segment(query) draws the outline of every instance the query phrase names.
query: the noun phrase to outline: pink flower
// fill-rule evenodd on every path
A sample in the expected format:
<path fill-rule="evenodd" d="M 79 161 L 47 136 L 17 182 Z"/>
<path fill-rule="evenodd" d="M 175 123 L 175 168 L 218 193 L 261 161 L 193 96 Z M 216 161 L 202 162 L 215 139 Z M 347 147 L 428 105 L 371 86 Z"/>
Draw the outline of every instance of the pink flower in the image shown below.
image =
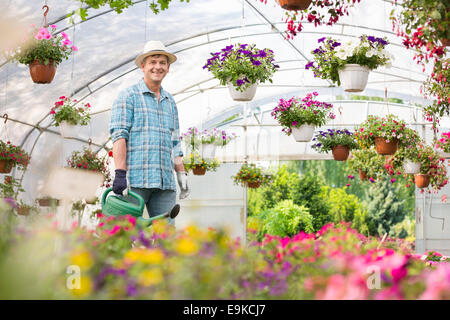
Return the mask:
<path fill-rule="evenodd" d="M 56 113 L 54 109 L 53 108 L 50 112 L 50 114 L 55 114 Z"/>
<path fill-rule="evenodd" d="M 120 231 L 120 226 L 116 225 L 115 225 L 112 230 L 111 230 L 107 232 L 111 235 L 113 235 L 119 231 Z"/>
<path fill-rule="evenodd" d="M 66 33 L 65 32 L 61 32 L 62 37 L 64 37 L 67 41 L 68 39 L 68 37 Z"/>
<path fill-rule="evenodd" d="M 56 29 L 57 27 L 57 26 L 53 24 L 49 26 L 53 29 Z"/>
<path fill-rule="evenodd" d="M 69 45 L 73 43 L 70 41 L 70 40 L 66 39 L 63 43 L 63 45 Z"/>
<path fill-rule="evenodd" d="M 35 37 L 37 40 L 43 40 L 43 38 L 44 38 L 42 34 L 38 33 Z"/>
<path fill-rule="evenodd" d="M 43 37 L 46 37 L 44 38 L 48 40 L 51 39 L 52 36 L 49 34 L 47 34 Z"/>
<path fill-rule="evenodd" d="M 74 51 L 78 51 L 78 48 L 76 46 L 72 46 L 71 49 Z"/>

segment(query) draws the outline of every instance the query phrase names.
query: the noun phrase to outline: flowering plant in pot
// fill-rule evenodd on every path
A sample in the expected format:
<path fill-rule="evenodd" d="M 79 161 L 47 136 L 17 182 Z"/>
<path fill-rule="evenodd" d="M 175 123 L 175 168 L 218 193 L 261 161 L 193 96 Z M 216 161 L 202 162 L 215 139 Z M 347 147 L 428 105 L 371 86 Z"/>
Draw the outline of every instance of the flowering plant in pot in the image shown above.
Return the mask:
<path fill-rule="evenodd" d="M 310 141 L 313 135 L 315 126 L 319 127 L 324 125 L 328 119 L 334 119 L 335 115 L 331 111 L 333 105 L 328 103 L 315 100 L 318 95 L 317 91 L 312 93 L 308 93 L 306 97 L 302 98 L 292 97 L 290 100 L 280 99 L 279 104 L 272 110 L 271 115 L 283 127 L 282 131 L 288 135 L 293 134 L 296 141 Z"/>
<path fill-rule="evenodd" d="M 96 154 L 91 150 L 87 147 L 84 147 L 82 151 L 76 151 L 72 152 L 71 157 L 67 159 L 67 163 L 68 167 L 72 168 L 97 172 L 102 175 L 104 179 L 103 186 L 109 188 L 111 181 L 111 177 L 108 166 L 109 165 L 109 161 L 107 156 L 101 157 Z"/>
<path fill-rule="evenodd" d="M 191 153 L 189 157 L 185 157 L 183 160 L 184 167 L 187 172 L 192 171 L 194 175 L 204 175 L 208 171 L 216 171 L 219 166 L 220 166 L 220 162 L 215 158 L 210 159 L 206 159 L 202 158 L 198 152 L 193 152 L 195 153 Z"/>
<path fill-rule="evenodd" d="M 393 23 L 393 27 L 396 31 L 397 35 L 403 38 L 403 45 L 407 48 L 411 48 L 415 50 L 414 59 L 425 66 L 425 63 L 432 59 L 440 59 L 445 53 L 445 46 L 450 45 L 450 13 L 448 1 L 434 0 L 404 0 L 401 4 L 397 4 L 391 12 L 390 18 Z"/>
<path fill-rule="evenodd" d="M 9 54 L 14 61 L 30 66 L 30 74 L 34 82 L 39 83 L 50 83 L 53 79 L 56 72 L 56 68 L 63 60 L 68 58 L 73 52 L 78 50 L 76 46 L 73 46 L 66 33 L 62 31 L 58 36 L 55 32 L 57 27 L 56 25 L 50 25 L 50 27 L 37 28 L 33 27 L 26 36 L 26 40 L 23 46 L 17 48 Z"/>
<path fill-rule="evenodd" d="M 305 69 L 312 69 L 315 77 L 326 79 L 343 86 L 344 90 L 350 92 L 360 92 L 364 90 L 368 79 L 369 71 L 385 65 L 390 68 L 393 56 L 384 49 L 389 43 L 386 38 L 377 38 L 372 36 L 362 35 L 361 37 L 339 42 L 329 37 L 325 37 L 318 39 L 320 46 L 311 52 L 315 60 L 306 64 Z"/>
<path fill-rule="evenodd" d="M 279 66 L 274 63 L 274 54 L 272 50 L 268 49 L 259 49 L 253 44 L 242 44 L 238 43 L 237 45 L 230 45 L 218 52 L 211 54 L 212 56 L 202 68 L 209 71 L 219 80 L 221 85 L 228 85 L 230 93 L 233 99 L 237 101 L 248 101 L 252 100 L 256 92 L 256 87 L 258 83 L 263 83 L 266 81 L 272 82 L 272 77 L 276 70 Z"/>
<path fill-rule="evenodd" d="M 450 87 L 448 84 L 448 79 L 450 79 L 450 58 L 443 58 L 436 61 L 435 62 L 432 73 L 423 84 L 423 93 L 426 97 L 430 97 L 434 99 L 433 104 L 424 108 L 424 112 L 435 117 L 436 118 L 442 117 L 445 115 L 450 116 Z M 429 120 L 433 120 L 433 117 L 432 118 Z"/>
<path fill-rule="evenodd" d="M 383 117 L 373 115 L 369 115 L 366 121 L 365 121 L 359 126 L 355 128 L 355 136 L 362 149 L 367 148 L 375 144 L 378 153 L 385 155 L 393 155 L 399 146 L 408 145 L 410 142 L 412 131 L 406 130 L 406 123 L 393 114 L 388 114 L 387 116 Z"/>
<path fill-rule="evenodd" d="M 77 106 L 78 101 L 69 97 L 64 96 L 60 96 L 58 101 L 56 101 L 51 109 L 50 114 L 52 114 L 53 118 L 55 122 L 55 126 L 59 126 L 61 130 L 61 135 L 64 137 L 74 137 L 78 136 L 78 127 L 79 125 L 83 126 L 88 124 L 90 120 L 89 108 L 91 107 L 90 103 L 86 103 L 81 106 Z"/>
<path fill-rule="evenodd" d="M 331 26 L 339 21 L 340 17 L 344 16 L 349 14 L 349 9 L 355 5 L 355 3 L 360 2 L 360 0 L 327 0 L 329 1 L 317 0 L 307 1 L 277 0 L 283 8 L 290 10 L 298 10 L 296 11 L 285 11 L 286 17 L 285 21 L 287 25 L 286 35 L 288 39 L 293 39 L 298 33 L 302 31 L 304 22 L 314 23 L 315 27 L 322 25 Z M 291 5 L 291 2 L 303 2 L 300 4 Z M 267 0 L 259 0 L 260 2 L 267 3 Z"/>
<path fill-rule="evenodd" d="M 445 160 L 439 156 L 435 150 L 431 146 L 423 145 L 419 145 L 419 157 L 421 165 L 420 172 L 414 176 L 416 185 L 420 188 L 424 188 L 431 185 L 434 190 L 439 190 L 443 187 L 448 183 L 447 171 L 446 169 Z"/>
<path fill-rule="evenodd" d="M 314 137 L 313 141 L 317 141 L 311 147 L 321 153 L 326 153 L 332 151 L 334 159 L 338 161 L 344 161 L 348 158 L 350 151 L 354 149 L 358 149 L 359 145 L 356 141 L 353 133 L 346 129 L 338 130 L 340 129 L 329 129 L 326 131 L 321 131 Z"/>
<path fill-rule="evenodd" d="M 25 203 L 21 200 L 17 203 L 17 207 L 16 211 L 18 215 L 27 216 L 28 216 L 32 213 L 36 213 L 38 212 L 38 208 L 36 206 L 32 206 Z"/>
<path fill-rule="evenodd" d="M 254 164 L 244 163 L 236 174 L 232 178 L 235 184 L 244 186 L 248 186 L 250 188 L 258 188 L 262 185 L 267 184 L 270 180 L 270 175 L 264 174 L 262 170 Z"/>
<path fill-rule="evenodd" d="M 405 142 L 402 146 L 398 148 L 397 152 L 391 157 L 387 159 L 385 168 L 390 175 L 396 174 L 398 175 L 402 173 L 409 174 L 414 174 L 419 173 L 420 167 L 421 167 L 420 158 L 419 146 L 424 144 L 424 142 L 415 130 L 406 127 L 403 133 L 407 138 L 403 141 Z"/>
<path fill-rule="evenodd" d="M 5 142 L 0 139 L 0 173 L 7 173 L 11 172 L 12 168 L 16 166 L 21 170 L 25 170 L 29 163 L 31 156 L 19 146 L 14 145 L 9 141 Z"/>
<path fill-rule="evenodd" d="M 16 200 L 19 193 L 25 191 L 22 186 L 20 182 L 11 176 L 9 175 L 5 175 L 3 183 L 0 183 L 0 194 L 2 198 L 11 198 L 15 200 Z"/>
<path fill-rule="evenodd" d="M 441 133 L 441 137 L 436 141 L 435 142 L 435 146 L 438 150 L 443 152 L 444 154 L 445 152 L 444 156 L 450 156 L 450 131 L 448 132 Z"/>
<path fill-rule="evenodd" d="M 385 161 L 385 157 L 377 153 L 374 148 L 371 148 L 363 150 L 353 150 L 347 161 L 350 170 L 360 175 L 361 180 L 365 180 L 368 178 L 373 183 L 377 178 L 385 173 L 384 168 Z"/>
<path fill-rule="evenodd" d="M 215 147 L 224 147 L 233 140 L 237 138 L 236 133 L 227 133 L 226 130 L 220 130 L 216 128 L 209 130 L 206 129 L 201 132 L 195 127 L 191 127 L 184 133 L 180 136 L 180 140 L 183 141 L 186 147 L 190 151 L 187 153 L 191 153 L 194 151 L 201 151 L 202 158 L 214 158 L 215 152 Z"/>

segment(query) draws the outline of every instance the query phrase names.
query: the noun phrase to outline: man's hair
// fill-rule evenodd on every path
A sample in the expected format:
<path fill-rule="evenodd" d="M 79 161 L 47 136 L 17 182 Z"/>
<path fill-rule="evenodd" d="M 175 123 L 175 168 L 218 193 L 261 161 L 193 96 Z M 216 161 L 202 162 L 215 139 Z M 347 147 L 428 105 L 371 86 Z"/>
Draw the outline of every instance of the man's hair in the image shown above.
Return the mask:
<path fill-rule="evenodd" d="M 169 65 L 169 57 L 167 55 L 161 54 L 156 54 L 154 55 L 149 55 L 144 58 L 142 62 L 142 64 L 144 64 L 145 65 L 147 58 L 151 57 L 155 57 L 164 56 L 167 58 L 167 62 Z"/>

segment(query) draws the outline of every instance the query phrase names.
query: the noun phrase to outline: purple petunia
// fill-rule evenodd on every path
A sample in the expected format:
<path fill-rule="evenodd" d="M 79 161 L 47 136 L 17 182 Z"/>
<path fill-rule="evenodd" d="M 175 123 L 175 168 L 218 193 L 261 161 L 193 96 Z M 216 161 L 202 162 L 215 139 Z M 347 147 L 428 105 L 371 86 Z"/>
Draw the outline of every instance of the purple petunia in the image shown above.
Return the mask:
<path fill-rule="evenodd" d="M 327 37 L 323 37 L 319 39 L 318 38 L 318 43 L 319 43 L 323 42 L 326 38 Z"/>
<path fill-rule="evenodd" d="M 305 69 L 307 70 L 312 67 L 314 66 L 314 61 L 313 61 L 309 62 L 309 63 L 305 65 Z"/>

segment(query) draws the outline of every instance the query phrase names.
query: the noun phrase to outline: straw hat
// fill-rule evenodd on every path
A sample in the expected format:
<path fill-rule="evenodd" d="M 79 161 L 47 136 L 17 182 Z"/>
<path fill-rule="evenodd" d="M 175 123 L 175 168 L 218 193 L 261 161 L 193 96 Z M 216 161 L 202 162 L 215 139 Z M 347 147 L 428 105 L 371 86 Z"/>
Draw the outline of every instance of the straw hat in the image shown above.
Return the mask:
<path fill-rule="evenodd" d="M 177 57 L 171 53 L 169 53 L 164 45 L 161 41 L 148 41 L 145 45 L 143 52 L 138 56 L 137 56 L 135 60 L 135 64 L 140 68 L 142 62 L 147 56 L 160 54 L 164 55 L 168 56 L 169 64 L 171 64 L 177 60 Z"/>

